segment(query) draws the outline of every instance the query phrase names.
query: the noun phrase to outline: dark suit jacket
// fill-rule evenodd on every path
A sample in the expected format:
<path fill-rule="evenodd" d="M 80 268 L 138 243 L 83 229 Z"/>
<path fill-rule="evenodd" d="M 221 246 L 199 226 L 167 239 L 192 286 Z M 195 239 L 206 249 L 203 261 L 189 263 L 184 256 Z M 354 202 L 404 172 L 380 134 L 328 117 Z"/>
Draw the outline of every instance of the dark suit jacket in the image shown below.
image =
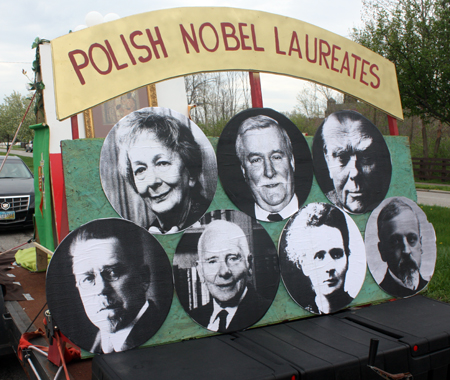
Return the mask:
<path fill-rule="evenodd" d="M 137 347 L 143 344 L 153 336 L 162 324 L 161 318 L 156 307 L 153 302 L 149 300 L 149 306 L 145 312 L 137 322 L 133 328 L 125 341 L 123 351 Z M 101 343 L 101 336 L 99 330 L 90 352 L 97 353 L 103 353 Z"/>
<path fill-rule="evenodd" d="M 348 293 L 342 290 L 332 293 L 328 299 L 330 304 L 330 309 L 329 313 L 333 313 L 338 311 L 347 306 L 354 300 Z M 322 314 L 315 302 L 315 292 L 314 294 L 314 300 L 310 302 L 305 306 L 301 304 L 307 311 L 317 314 Z"/>
<path fill-rule="evenodd" d="M 407 297 L 415 294 L 424 288 L 429 282 L 425 280 L 420 276 L 418 288 L 415 291 L 402 286 L 395 281 L 388 270 L 385 275 L 384 279 L 379 285 L 383 290 L 392 295 L 398 297 Z"/>
<path fill-rule="evenodd" d="M 242 207 L 241 210 L 251 217 L 256 219 L 255 212 L 255 203 L 257 203 L 253 201 L 248 203 L 247 207 Z M 302 205 L 298 194 L 296 193 L 298 201 L 298 209 L 300 209 Z"/>
<path fill-rule="evenodd" d="M 264 316 L 265 313 L 271 305 L 271 301 L 263 298 L 251 287 L 247 285 L 247 293 L 244 298 L 239 304 L 236 312 L 227 329 L 218 332 L 229 332 L 241 330 L 251 326 Z M 213 301 L 208 302 L 210 303 L 194 309 L 190 312 L 190 316 L 198 323 L 206 328 L 207 328 L 213 311 Z"/>

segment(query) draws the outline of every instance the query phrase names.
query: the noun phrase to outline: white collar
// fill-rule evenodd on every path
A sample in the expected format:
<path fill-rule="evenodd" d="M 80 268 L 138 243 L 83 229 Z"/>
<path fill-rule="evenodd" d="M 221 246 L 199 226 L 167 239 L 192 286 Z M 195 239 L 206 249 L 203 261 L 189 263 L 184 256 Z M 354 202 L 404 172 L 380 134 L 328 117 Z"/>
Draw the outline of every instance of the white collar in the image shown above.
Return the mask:
<path fill-rule="evenodd" d="M 218 314 L 223 310 L 227 310 L 226 328 L 228 328 L 230 323 L 234 316 L 237 310 L 240 303 L 243 299 L 247 293 L 248 289 L 247 286 L 239 299 L 239 303 L 233 307 L 228 307 L 222 308 L 213 297 L 213 311 L 207 328 L 212 331 L 218 331 L 219 327 L 219 318 L 217 318 Z"/>
<path fill-rule="evenodd" d="M 109 353 L 114 351 L 119 352 L 123 350 L 125 342 L 130 333 L 132 329 L 148 308 L 149 304 L 148 300 L 147 300 L 133 321 L 126 327 L 114 333 L 104 333 L 100 330 L 101 336 L 101 341 L 102 351 L 105 353 Z"/>
<path fill-rule="evenodd" d="M 298 199 L 295 193 L 294 194 L 287 206 L 279 212 L 275 212 L 278 214 L 284 219 L 288 218 L 296 212 L 298 211 Z M 263 209 L 255 202 L 255 218 L 258 220 L 265 221 L 269 221 L 268 216 L 273 212 L 269 212 Z"/>
<path fill-rule="evenodd" d="M 413 291 L 417 290 L 420 280 L 420 275 L 418 271 L 415 272 L 413 276 L 413 282 L 411 287 L 411 285 L 407 285 L 402 281 L 389 269 L 388 270 L 394 282 L 403 287 L 409 289 Z M 389 291 L 389 289 L 385 289 L 388 291 Z"/>

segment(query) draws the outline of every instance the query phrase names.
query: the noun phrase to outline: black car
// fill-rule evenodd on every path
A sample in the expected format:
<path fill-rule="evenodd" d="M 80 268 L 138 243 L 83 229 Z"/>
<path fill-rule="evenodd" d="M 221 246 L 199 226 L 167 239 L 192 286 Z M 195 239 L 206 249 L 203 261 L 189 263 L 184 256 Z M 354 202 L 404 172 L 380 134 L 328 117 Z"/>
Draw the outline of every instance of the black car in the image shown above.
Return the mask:
<path fill-rule="evenodd" d="M 9 156 L 3 168 L 0 172 L 0 230 L 8 228 L 28 227 L 33 226 L 33 217 L 35 209 L 34 176 L 27 166 L 19 157 Z M 4 160 L 5 156 L 0 156 L 0 168 Z"/>

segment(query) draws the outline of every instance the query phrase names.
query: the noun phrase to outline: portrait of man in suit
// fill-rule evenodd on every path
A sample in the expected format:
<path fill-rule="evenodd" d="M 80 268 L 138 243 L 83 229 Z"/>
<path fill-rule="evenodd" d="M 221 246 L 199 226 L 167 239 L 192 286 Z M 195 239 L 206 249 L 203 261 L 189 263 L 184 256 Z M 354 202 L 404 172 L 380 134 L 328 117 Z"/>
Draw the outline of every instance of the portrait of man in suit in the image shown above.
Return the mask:
<path fill-rule="evenodd" d="M 275 246 L 265 236 L 261 239 L 264 243 L 265 250 L 269 252 L 267 256 L 259 258 L 261 264 L 255 265 L 255 256 L 250 247 L 248 240 L 250 238 L 238 224 L 228 220 L 218 219 L 208 223 L 197 241 L 197 252 L 195 266 L 192 270 L 198 275 L 198 284 L 192 287 L 197 288 L 202 288 L 202 301 L 198 301 L 198 305 L 190 307 L 185 305 L 186 310 L 194 321 L 211 331 L 220 332 L 228 332 L 242 330 L 256 323 L 265 313 L 269 307 L 275 295 L 279 280 L 278 263 Z M 266 279 L 260 278 L 260 282 L 266 280 L 264 286 L 266 294 L 262 295 L 255 289 L 255 279 L 254 272 L 257 267 L 262 269 Z M 183 284 L 177 283 L 177 270 L 174 269 L 176 288 L 181 302 L 184 303 L 182 288 Z M 174 267 L 176 267 L 178 262 L 184 260 L 176 253 L 174 260 Z M 253 221 L 250 217 L 237 211 L 233 211 L 246 220 Z M 262 253 L 258 246 L 256 256 Z M 263 230 L 257 232 L 267 234 Z M 255 245 L 251 246 L 255 249 Z"/>
<path fill-rule="evenodd" d="M 382 259 L 387 265 L 387 269 L 383 281 L 379 284 L 381 288 L 390 294 L 403 297 L 412 295 L 423 289 L 429 282 L 422 277 L 420 272 L 421 268 L 423 250 L 422 247 L 422 239 L 419 222 L 412 208 L 400 199 L 395 198 L 380 211 L 377 219 L 379 240 L 378 249 Z"/>
<path fill-rule="evenodd" d="M 328 116 L 316 132 L 313 145 L 314 168 L 319 185 L 329 200 L 337 206 L 351 213 L 360 214 L 373 210 L 385 197 L 389 188 L 392 170 L 389 151 L 381 133 L 373 123 L 358 112 L 345 110 L 335 112 Z"/>
<path fill-rule="evenodd" d="M 306 199 L 311 188 L 312 178 L 311 154 L 305 138 L 295 125 L 283 115 L 269 109 L 253 109 L 244 111 L 234 117 L 226 126 L 219 140 L 218 149 L 218 157 L 219 175 L 226 192 L 232 201 L 244 212 L 260 221 L 271 222 L 278 222 L 286 219 L 296 212 Z"/>
<path fill-rule="evenodd" d="M 279 126 L 276 120 L 264 115 L 259 115 L 247 119 L 239 126 L 236 142 L 236 153 L 240 161 L 242 173 L 253 195 L 255 202 L 255 215 L 258 220 L 271 221 L 279 221 L 287 218 L 298 210 L 298 200 L 295 194 L 295 187 L 294 178 L 295 164 L 291 142 L 285 130 Z"/>
<path fill-rule="evenodd" d="M 162 248 L 147 231 L 131 222 L 119 219 L 99 219 L 82 226 L 72 232 L 62 246 L 61 250 L 56 252 L 60 260 L 54 270 L 49 270 L 50 282 L 57 280 L 57 276 L 64 276 L 64 270 L 56 269 L 63 259 L 68 259 L 80 304 L 75 298 L 70 302 L 81 307 L 85 314 L 84 318 L 80 318 L 74 332 L 68 329 L 69 335 L 76 344 L 93 353 L 106 353 L 123 351 L 142 345 L 158 330 L 167 315 L 170 305 L 173 291 L 170 264 Z M 57 301 L 64 302 L 64 296 L 60 296 L 59 300 L 50 296 L 49 304 L 61 330 L 65 333 L 66 320 L 70 318 L 69 311 L 61 308 Z M 59 285 L 60 290 L 55 289 L 51 290 L 71 293 L 69 288 Z M 84 337 L 84 327 L 92 333 Z M 154 255 L 152 259 L 145 257 L 147 254 Z M 161 272 L 154 276 L 156 268 Z M 149 262 L 155 265 L 152 270 Z"/>

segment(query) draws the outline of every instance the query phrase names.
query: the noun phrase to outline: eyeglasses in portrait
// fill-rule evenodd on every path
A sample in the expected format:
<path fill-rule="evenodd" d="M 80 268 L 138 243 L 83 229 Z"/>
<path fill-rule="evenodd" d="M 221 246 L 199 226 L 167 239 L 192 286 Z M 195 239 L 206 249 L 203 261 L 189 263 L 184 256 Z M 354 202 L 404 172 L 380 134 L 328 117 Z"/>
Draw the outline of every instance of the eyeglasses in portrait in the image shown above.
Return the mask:
<path fill-rule="evenodd" d="M 47 301 L 53 320 L 64 335 L 77 345 L 87 351 L 94 353 L 120 352 L 142 345 L 156 333 L 168 315 L 173 295 L 172 269 L 168 258 L 164 250 L 158 242 L 148 231 L 127 220 L 111 218 L 94 220 L 72 231 L 58 246 L 51 260 L 47 271 L 46 286 Z"/>

